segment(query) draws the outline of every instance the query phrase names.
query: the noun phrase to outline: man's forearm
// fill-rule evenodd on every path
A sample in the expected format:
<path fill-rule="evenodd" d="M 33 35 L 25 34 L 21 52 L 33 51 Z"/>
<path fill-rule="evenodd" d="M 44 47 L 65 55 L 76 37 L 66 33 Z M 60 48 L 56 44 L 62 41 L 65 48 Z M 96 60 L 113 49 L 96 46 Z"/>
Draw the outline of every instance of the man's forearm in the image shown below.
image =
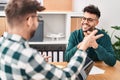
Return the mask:
<path fill-rule="evenodd" d="M 115 56 L 114 51 L 113 52 L 111 48 L 108 52 L 106 49 L 99 45 L 97 49 L 95 49 L 95 51 L 97 54 L 99 59 L 102 60 L 107 64 L 111 66 L 114 66 L 116 62 L 116 60 Z"/>

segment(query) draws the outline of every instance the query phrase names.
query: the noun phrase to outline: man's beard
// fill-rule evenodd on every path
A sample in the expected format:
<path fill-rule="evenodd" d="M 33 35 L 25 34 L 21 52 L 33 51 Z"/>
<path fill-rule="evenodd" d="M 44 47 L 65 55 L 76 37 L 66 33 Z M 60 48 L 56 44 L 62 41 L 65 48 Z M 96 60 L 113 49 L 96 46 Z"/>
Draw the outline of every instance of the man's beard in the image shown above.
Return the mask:
<path fill-rule="evenodd" d="M 90 27 L 89 29 L 84 31 L 85 32 L 90 31 L 90 32 L 94 30 L 96 28 Z"/>
<path fill-rule="evenodd" d="M 82 26 L 86 25 L 90 27 L 86 30 L 83 30 L 83 32 L 92 31 L 96 28 L 93 26 L 88 25 L 88 24 L 83 23 Z"/>
<path fill-rule="evenodd" d="M 30 39 L 34 36 L 35 32 L 35 30 L 33 31 L 31 31 L 30 35 Z"/>

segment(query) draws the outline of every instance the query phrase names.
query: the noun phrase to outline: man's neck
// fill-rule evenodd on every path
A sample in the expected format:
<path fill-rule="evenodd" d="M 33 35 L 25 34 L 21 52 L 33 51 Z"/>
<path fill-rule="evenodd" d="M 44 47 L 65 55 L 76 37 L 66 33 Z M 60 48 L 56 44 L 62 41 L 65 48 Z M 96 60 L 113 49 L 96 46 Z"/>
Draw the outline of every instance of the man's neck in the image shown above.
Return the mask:
<path fill-rule="evenodd" d="M 11 28 L 13 29 L 9 28 L 8 27 L 8 31 L 7 29 L 8 33 L 12 34 L 16 34 L 19 35 L 25 39 L 28 40 L 30 36 L 29 36 L 27 32 L 25 32 L 23 27 L 21 28 L 17 26 L 18 27 Z"/>

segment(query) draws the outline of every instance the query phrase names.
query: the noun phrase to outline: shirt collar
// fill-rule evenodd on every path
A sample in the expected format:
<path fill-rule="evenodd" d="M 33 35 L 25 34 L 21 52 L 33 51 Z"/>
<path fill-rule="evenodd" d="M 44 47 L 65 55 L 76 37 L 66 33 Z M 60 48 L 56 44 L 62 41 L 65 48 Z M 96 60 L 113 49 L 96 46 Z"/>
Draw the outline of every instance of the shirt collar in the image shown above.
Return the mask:
<path fill-rule="evenodd" d="M 16 42 L 25 42 L 26 41 L 22 36 L 15 34 L 11 34 L 7 32 L 4 32 L 3 37 L 7 39 L 9 39 Z"/>

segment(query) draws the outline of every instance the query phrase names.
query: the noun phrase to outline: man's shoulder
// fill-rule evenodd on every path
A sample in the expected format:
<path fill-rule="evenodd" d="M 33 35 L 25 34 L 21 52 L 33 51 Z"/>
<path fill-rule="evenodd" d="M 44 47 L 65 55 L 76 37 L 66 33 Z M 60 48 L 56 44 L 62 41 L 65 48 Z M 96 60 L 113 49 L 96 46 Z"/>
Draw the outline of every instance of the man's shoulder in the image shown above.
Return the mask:
<path fill-rule="evenodd" d="M 76 30 L 70 33 L 73 34 L 82 34 L 82 29 L 77 29 L 79 30 Z"/>
<path fill-rule="evenodd" d="M 105 32 L 105 31 L 101 29 L 96 29 L 98 30 L 98 34 L 103 34 L 107 36 L 108 36 L 107 32 Z"/>
<path fill-rule="evenodd" d="M 104 39 L 102 38 L 106 39 L 110 39 L 110 37 L 107 32 L 103 31 L 102 29 L 98 29 L 98 33 L 96 34 L 103 34 L 104 36 L 99 39 Z"/>
<path fill-rule="evenodd" d="M 38 53 L 38 51 L 37 50 L 30 47 L 26 48 L 24 48 L 21 52 L 22 54 L 28 56 L 29 57 L 33 55 L 34 54 Z"/>

